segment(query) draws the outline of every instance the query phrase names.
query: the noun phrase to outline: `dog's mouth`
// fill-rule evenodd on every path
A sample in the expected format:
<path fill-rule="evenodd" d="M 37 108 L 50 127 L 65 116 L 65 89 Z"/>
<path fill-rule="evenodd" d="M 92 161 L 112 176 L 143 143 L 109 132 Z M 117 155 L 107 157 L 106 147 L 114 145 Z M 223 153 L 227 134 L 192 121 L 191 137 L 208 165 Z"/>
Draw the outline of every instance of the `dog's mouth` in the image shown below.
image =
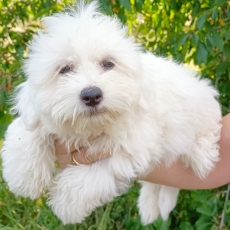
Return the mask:
<path fill-rule="evenodd" d="M 91 108 L 88 112 L 87 110 L 87 114 L 89 117 L 93 117 L 102 115 L 106 112 L 105 111 L 104 109 L 99 109 L 95 107 L 96 108 Z"/>
<path fill-rule="evenodd" d="M 105 107 L 103 108 L 99 108 L 95 107 L 93 108 L 88 109 L 90 110 L 85 111 L 84 116 L 89 118 L 92 119 L 97 118 L 95 119 L 115 120 L 122 115 L 121 114 L 119 111 L 117 111 L 109 110 L 109 109 Z"/>
<path fill-rule="evenodd" d="M 89 114 L 91 116 L 96 116 L 101 115 L 104 113 L 102 111 L 98 110 L 92 110 L 94 111 L 90 111 Z"/>

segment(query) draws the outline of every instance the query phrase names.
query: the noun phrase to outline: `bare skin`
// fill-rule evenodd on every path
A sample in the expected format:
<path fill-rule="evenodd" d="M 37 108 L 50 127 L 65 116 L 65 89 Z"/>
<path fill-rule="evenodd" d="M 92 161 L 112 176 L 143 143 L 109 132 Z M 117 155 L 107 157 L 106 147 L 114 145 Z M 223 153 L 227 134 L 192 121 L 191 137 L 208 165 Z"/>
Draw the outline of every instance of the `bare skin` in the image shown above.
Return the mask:
<path fill-rule="evenodd" d="M 71 154 L 69 154 L 67 149 L 66 149 L 65 145 L 57 141 L 55 144 L 55 154 L 57 159 L 56 162 L 61 169 L 63 169 L 67 167 L 69 165 L 73 164 L 72 155 L 72 154 L 74 155 L 74 159 L 80 164 L 91 164 L 99 160 L 110 157 L 110 155 L 104 155 L 100 154 L 88 157 L 88 155 L 86 158 L 86 153 L 87 149 L 84 148 L 79 151 L 76 150 L 74 146 L 71 146 L 70 149 Z"/>
<path fill-rule="evenodd" d="M 222 119 L 222 125 L 221 138 L 219 142 L 220 148 L 220 161 L 216 163 L 215 168 L 211 172 L 206 179 L 203 180 L 196 176 L 191 168 L 185 168 L 182 162 L 179 161 L 169 167 L 166 167 L 162 165 L 156 168 L 144 178 L 137 178 L 141 180 L 146 181 L 153 183 L 160 184 L 169 186 L 176 187 L 183 189 L 209 189 L 219 187 L 226 184 L 230 182 L 230 172 L 229 168 L 230 162 L 230 113 Z M 57 143 L 56 146 L 56 151 L 57 163 L 60 168 L 65 168 L 68 164 L 72 164 L 71 156 L 63 144 Z M 99 154 L 93 157 L 87 158 L 85 157 L 86 149 L 82 149 L 81 152 L 77 152 L 73 146 L 70 151 L 74 153 L 74 157 L 78 163 L 83 164 L 91 164 L 101 159 L 109 157 L 109 155 L 103 155 Z"/>

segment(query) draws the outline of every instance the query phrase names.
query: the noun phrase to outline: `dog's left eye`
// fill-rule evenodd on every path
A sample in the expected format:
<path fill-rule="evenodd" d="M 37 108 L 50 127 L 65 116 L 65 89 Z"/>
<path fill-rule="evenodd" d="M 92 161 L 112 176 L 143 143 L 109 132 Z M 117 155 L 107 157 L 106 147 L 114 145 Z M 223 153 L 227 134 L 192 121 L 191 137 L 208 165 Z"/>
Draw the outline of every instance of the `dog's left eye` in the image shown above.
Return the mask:
<path fill-rule="evenodd" d="M 113 62 L 109 61 L 104 61 L 102 64 L 103 69 L 107 70 L 113 68 L 115 64 Z"/>
<path fill-rule="evenodd" d="M 59 73 L 64 74 L 69 72 L 72 71 L 72 67 L 70 65 L 66 65 L 68 66 L 63 67 L 60 71 Z"/>

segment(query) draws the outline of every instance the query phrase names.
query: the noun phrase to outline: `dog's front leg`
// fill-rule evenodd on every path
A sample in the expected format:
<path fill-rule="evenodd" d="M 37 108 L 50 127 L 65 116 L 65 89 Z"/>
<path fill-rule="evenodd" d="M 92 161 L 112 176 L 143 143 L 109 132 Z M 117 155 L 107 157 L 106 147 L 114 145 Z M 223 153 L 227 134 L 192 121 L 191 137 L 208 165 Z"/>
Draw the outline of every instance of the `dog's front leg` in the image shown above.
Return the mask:
<path fill-rule="evenodd" d="M 21 118 L 16 118 L 13 122 L 9 127 L 7 131 L 3 145 L 2 153 L 3 165 L 3 176 L 6 181 L 8 185 L 10 190 L 17 195 L 20 195 L 24 197 L 29 197 L 33 199 L 37 198 L 41 194 L 42 190 L 50 186 L 52 182 L 52 174 L 54 169 L 54 165 L 55 157 L 53 154 L 54 150 L 54 144 L 52 139 L 48 137 L 46 140 L 40 136 L 41 134 L 38 129 L 33 131 L 26 130 L 25 126 Z"/>
<path fill-rule="evenodd" d="M 108 202 L 112 201 L 118 194 L 115 176 L 113 174 L 108 167 L 108 158 L 99 162 L 89 165 L 70 166 L 64 170 L 56 176 L 56 181 L 53 187 L 50 192 L 50 199 L 48 203 L 52 208 L 54 212 L 62 221 L 65 224 L 81 223 L 84 219 L 92 213 L 96 208 L 101 206 Z"/>

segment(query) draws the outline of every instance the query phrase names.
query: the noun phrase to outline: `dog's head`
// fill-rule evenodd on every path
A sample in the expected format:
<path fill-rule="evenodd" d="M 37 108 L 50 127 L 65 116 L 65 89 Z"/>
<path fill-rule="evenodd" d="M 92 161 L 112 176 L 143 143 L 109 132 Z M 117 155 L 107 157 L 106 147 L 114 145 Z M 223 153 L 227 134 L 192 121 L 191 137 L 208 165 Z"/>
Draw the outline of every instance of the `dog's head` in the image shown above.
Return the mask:
<path fill-rule="evenodd" d="M 28 125 L 32 126 L 40 119 L 46 119 L 61 127 L 67 124 L 75 128 L 83 129 L 87 126 L 92 126 L 96 124 L 107 125 L 133 110 L 139 99 L 140 90 L 139 79 L 141 74 L 140 57 L 140 48 L 130 37 L 126 36 L 126 30 L 116 18 L 109 17 L 99 12 L 98 11 L 97 3 L 93 2 L 88 5 L 79 4 L 76 11 L 71 11 L 58 14 L 44 19 L 45 27 L 45 31 L 40 31 L 36 36 L 30 47 L 30 52 L 27 60 L 24 66 L 24 70 L 28 80 L 20 87 L 20 91 L 17 96 L 17 102 L 15 107 Z"/>

